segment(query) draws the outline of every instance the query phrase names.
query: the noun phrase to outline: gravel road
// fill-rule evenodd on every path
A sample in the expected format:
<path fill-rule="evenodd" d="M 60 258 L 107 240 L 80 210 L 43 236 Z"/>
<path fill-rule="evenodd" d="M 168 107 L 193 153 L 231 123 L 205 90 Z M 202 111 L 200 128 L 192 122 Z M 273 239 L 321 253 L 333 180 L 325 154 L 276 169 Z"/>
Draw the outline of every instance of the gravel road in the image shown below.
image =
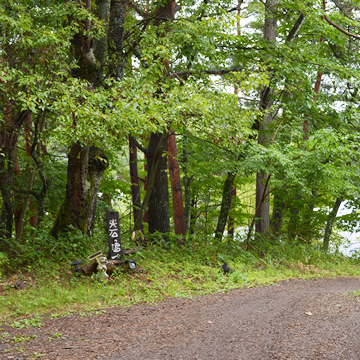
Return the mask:
<path fill-rule="evenodd" d="M 288 280 L 277 285 L 237 290 L 228 293 L 203 296 L 193 299 L 170 298 L 153 306 L 147 305 L 135 305 L 128 308 L 117 307 L 106 309 L 106 313 L 99 311 L 100 315 L 87 317 L 82 317 L 77 314 L 63 318 L 44 318 L 42 328 L 14 329 L 8 326 L 1 326 L 9 334 L 0 341 L 1 359 L 28 359 L 37 356 L 42 359 L 61 359 L 82 360 L 97 359 L 116 360 L 120 359 L 157 360 L 169 359 L 184 360 L 194 359 L 201 360 L 214 359 L 218 360 L 315 359 L 360 359 L 360 298 L 349 295 L 349 292 L 360 289 L 360 279 L 350 278 L 303 280 Z M 30 339 L 24 342 L 4 341 L 22 336 Z"/>

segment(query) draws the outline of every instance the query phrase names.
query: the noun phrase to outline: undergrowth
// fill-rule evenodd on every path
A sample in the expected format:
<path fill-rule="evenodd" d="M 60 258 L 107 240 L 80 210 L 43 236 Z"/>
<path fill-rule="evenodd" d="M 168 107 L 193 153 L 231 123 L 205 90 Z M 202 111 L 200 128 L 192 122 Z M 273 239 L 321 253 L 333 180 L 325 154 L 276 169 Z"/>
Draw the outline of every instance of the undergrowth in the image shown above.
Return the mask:
<path fill-rule="evenodd" d="M 155 244 L 145 248 L 140 248 L 133 257 L 142 271 L 134 274 L 119 272 L 106 280 L 93 277 L 72 275 L 70 269 L 71 258 L 62 257 L 60 262 L 48 256 L 46 261 L 29 264 L 1 281 L 0 304 L 0 320 L 20 324 L 28 324 L 27 320 L 19 323 L 19 319 L 48 314 L 54 318 L 60 316 L 71 316 L 77 310 L 82 316 L 95 316 L 102 313 L 105 308 L 113 306 L 127 306 L 138 303 L 155 303 L 167 297 L 184 297 L 191 298 L 201 295 L 217 292 L 226 292 L 233 289 L 274 284 L 280 281 L 292 278 L 309 278 L 351 276 L 360 276 L 359 262 L 358 258 L 347 258 L 339 253 L 326 253 L 316 246 L 297 245 L 285 243 L 259 243 L 249 251 L 245 251 L 241 242 L 225 243 L 217 243 L 209 241 L 192 241 L 179 250 L 175 244 Z M 221 266 L 226 261 L 235 271 L 228 274 L 223 273 Z M 22 290 L 18 290 L 11 286 L 15 281 L 23 281 L 27 286 Z M 84 247 L 78 254 L 85 256 Z M 93 252 L 93 248 L 89 247 L 88 253 Z M 71 256 L 77 255 L 72 252 Z"/>

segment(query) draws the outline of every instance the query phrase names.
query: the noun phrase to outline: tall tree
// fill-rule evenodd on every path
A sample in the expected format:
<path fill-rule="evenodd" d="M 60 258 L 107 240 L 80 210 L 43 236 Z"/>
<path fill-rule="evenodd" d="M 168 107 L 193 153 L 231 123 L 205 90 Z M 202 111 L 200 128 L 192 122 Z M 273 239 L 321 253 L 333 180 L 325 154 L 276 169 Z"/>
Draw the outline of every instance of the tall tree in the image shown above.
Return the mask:
<path fill-rule="evenodd" d="M 183 202 L 183 198 L 181 182 L 180 175 L 180 169 L 178 159 L 178 155 L 176 143 L 176 139 L 174 131 L 170 128 L 170 134 L 168 143 L 169 161 L 169 169 L 171 186 L 173 206 L 174 226 L 175 233 L 178 237 L 177 241 L 179 246 L 184 244 L 185 238 L 185 223 Z"/>
<path fill-rule="evenodd" d="M 89 145 L 83 145 L 80 141 L 76 141 L 71 144 L 68 156 L 68 165 L 66 190 L 64 202 L 60 208 L 50 233 L 56 238 L 60 234 L 68 231 L 70 225 L 84 233 L 91 235 L 93 230 L 98 188 L 103 174 L 110 162 L 102 149 Z M 83 26 L 78 33 L 74 35 L 72 50 L 77 63 L 72 70 L 73 77 L 86 81 L 95 88 L 98 82 L 102 83 L 102 63 L 104 62 L 106 49 L 106 37 L 101 38 L 101 41 L 95 42 L 91 42 L 91 30 L 89 17 L 91 13 L 91 1 L 87 0 L 84 5 L 87 12 L 87 16 L 82 22 Z M 104 18 L 100 19 L 106 21 L 109 17 L 108 13 L 109 9 L 109 2 L 100 1 L 98 4 L 99 8 L 98 13 Z M 74 114 L 73 124 L 75 128 L 77 125 L 77 118 Z M 99 60 L 95 58 L 96 53 L 100 59 L 100 66 L 97 63 Z M 94 51 L 94 44 L 98 45 Z"/>
<path fill-rule="evenodd" d="M 270 205 L 268 191 L 268 180 L 269 174 L 267 174 L 262 170 L 256 174 L 256 205 L 257 219 L 255 229 L 256 233 L 265 234 L 270 226 Z M 263 113 L 262 118 L 259 122 L 258 127 L 258 143 L 266 147 L 269 145 L 269 125 L 272 121 L 274 115 L 272 110 L 273 100 L 273 90 L 271 86 L 267 86 L 262 89 L 260 100 L 260 107 Z M 274 0 L 267 0 L 265 4 L 264 38 L 267 46 L 274 47 L 275 45 L 277 33 L 277 20 L 276 16 L 278 4 L 278 1 Z M 269 69 L 270 77 L 273 70 Z"/>

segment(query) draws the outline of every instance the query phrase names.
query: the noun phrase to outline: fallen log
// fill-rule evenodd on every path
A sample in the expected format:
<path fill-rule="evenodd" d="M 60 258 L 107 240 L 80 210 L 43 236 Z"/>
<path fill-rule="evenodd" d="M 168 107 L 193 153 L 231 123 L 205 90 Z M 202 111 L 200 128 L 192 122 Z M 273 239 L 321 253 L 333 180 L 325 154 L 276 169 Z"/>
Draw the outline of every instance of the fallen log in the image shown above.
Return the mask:
<path fill-rule="evenodd" d="M 115 272 L 134 272 L 136 266 L 136 262 L 132 259 L 121 259 L 123 260 L 115 259 L 108 259 L 104 257 L 102 259 L 103 264 L 106 266 L 106 273 L 110 276 Z M 84 267 L 83 270 L 85 275 L 91 275 L 99 272 L 98 267 L 98 262 L 94 261 L 89 265 Z M 130 249 L 123 249 L 122 251 L 123 255 L 135 254 L 138 251 L 135 247 Z"/>

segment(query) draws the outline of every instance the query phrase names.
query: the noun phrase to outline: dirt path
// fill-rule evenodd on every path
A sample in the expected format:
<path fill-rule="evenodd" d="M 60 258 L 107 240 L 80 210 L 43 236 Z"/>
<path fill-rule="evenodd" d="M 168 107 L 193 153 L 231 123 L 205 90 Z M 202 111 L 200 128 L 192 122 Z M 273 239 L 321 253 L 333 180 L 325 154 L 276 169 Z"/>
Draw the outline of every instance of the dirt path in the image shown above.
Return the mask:
<path fill-rule="evenodd" d="M 271 359 L 360 359 L 360 299 L 352 296 L 345 296 L 351 291 L 360 289 L 360 279 L 331 279 L 310 280 L 291 280 L 283 282 L 277 286 L 237 290 L 230 293 L 205 296 L 193 300 L 172 298 L 153 306 L 133 306 L 127 309 L 119 308 L 108 309 L 106 313 L 90 317 L 82 317 L 75 315 L 62 318 L 44 320 L 44 325 L 39 329 L 16 329 L 4 327 L 9 334 L 6 339 L 22 335 L 28 337 L 34 334 L 39 336 L 22 343 L 5 342 L 0 339 L 0 349 L 1 359 L 29 359 L 36 353 L 45 355 L 40 359 L 105 359 L 110 360 L 125 359 L 154 360 L 171 359 L 182 360 L 195 359 L 199 360 L 218 359 L 230 360 Z M 24 348 L 24 353 L 4 351 L 16 348 Z"/>

